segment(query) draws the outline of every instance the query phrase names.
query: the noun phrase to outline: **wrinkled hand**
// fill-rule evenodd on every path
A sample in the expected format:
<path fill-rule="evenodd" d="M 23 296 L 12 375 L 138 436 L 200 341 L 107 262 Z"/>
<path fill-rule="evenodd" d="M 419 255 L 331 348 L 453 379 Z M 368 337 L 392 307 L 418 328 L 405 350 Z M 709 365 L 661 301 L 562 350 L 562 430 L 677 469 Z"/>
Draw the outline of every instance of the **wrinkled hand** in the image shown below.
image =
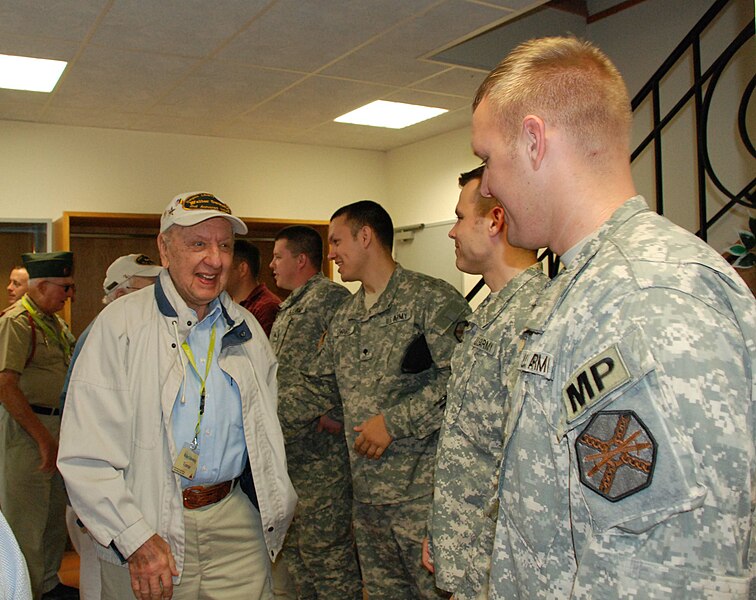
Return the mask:
<path fill-rule="evenodd" d="M 179 576 L 169 545 L 159 535 L 154 534 L 128 558 L 128 563 L 131 579 L 132 590 L 136 598 L 140 600 L 149 600 L 168 599 L 172 598 L 173 590 L 172 576 Z"/>
<path fill-rule="evenodd" d="M 360 434 L 355 441 L 354 448 L 360 454 L 371 459 L 379 459 L 382 455 L 388 446 L 392 443 L 393 439 L 387 430 L 385 423 L 385 418 L 381 413 L 366 420 L 360 425 L 354 427 L 354 431 Z"/>
<path fill-rule="evenodd" d="M 57 468 L 56 464 L 58 449 L 58 443 L 51 435 L 47 435 L 42 441 L 38 442 L 38 448 L 41 460 L 39 470 L 44 473 L 53 474 Z"/>
<path fill-rule="evenodd" d="M 429 539 L 427 536 L 423 538 L 422 547 L 422 564 L 430 573 L 434 573 L 435 569 L 432 561 L 430 556 L 429 545 Z"/>
<path fill-rule="evenodd" d="M 343 429 L 343 424 L 340 422 L 327 416 L 328 415 L 322 415 L 319 420 L 316 429 L 317 432 L 326 432 L 335 435 L 341 433 Z"/>

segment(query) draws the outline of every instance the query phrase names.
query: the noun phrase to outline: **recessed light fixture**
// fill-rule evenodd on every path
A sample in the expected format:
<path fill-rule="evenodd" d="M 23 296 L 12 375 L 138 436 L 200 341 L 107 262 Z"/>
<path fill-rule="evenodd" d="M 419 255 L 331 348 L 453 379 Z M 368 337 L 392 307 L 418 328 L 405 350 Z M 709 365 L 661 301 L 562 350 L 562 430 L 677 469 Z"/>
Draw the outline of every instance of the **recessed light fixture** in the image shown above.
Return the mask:
<path fill-rule="evenodd" d="M 335 122 L 399 129 L 427 120 L 447 112 L 447 109 L 438 108 L 402 103 L 378 100 L 334 119 Z"/>
<path fill-rule="evenodd" d="M 67 64 L 65 61 L 25 57 L 0 54 L 0 88 L 29 91 L 46 92 L 52 92 Z"/>

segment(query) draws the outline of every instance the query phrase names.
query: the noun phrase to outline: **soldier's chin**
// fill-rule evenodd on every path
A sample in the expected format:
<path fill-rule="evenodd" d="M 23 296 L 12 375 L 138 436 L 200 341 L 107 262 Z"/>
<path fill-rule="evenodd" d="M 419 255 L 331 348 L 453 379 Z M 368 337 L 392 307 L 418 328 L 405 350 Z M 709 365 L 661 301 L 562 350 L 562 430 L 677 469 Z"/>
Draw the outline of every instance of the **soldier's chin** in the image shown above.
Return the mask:
<path fill-rule="evenodd" d="M 339 275 L 344 282 L 350 282 L 355 280 L 355 278 L 351 276 L 348 272 L 345 272 L 341 267 L 338 269 Z"/>

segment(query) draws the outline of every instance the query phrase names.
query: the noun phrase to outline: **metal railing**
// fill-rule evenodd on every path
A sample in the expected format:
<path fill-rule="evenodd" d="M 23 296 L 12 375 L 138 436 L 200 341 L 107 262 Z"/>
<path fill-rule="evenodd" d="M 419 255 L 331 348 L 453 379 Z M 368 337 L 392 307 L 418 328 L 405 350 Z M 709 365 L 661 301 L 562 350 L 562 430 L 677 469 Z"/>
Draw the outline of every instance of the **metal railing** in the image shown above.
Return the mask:
<path fill-rule="evenodd" d="M 697 161 L 695 172 L 698 190 L 698 230 L 694 233 L 706 241 L 708 230 L 729 211 L 738 205 L 755 209 L 756 177 L 739 190 L 731 191 L 717 174 L 710 157 L 707 132 L 712 100 L 716 86 L 727 66 L 739 50 L 754 34 L 754 24 L 749 22 L 704 72 L 701 61 L 701 37 L 707 28 L 732 0 L 717 0 L 713 4 L 630 102 L 634 113 L 650 97 L 652 105 L 652 128 L 631 154 L 631 163 L 651 145 L 654 155 L 654 183 L 656 198 L 656 209 L 659 214 L 664 214 L 664 180 L 662 142 L 662 132 L 692 101 L 694 106 Z M 663 116 L 661 111 L 660 88 L 663 78 L 692 50 L 693 57 L 693 83 L 680 98 Z M 756 158 L 756 150 L 749 136 L 746 125 L 747 108 L 756 86 L 756 73 L 747 85 L 739 103 L 737 115 L 737 132 L 750 155 Z M 728 200 L 711 218 L 707 217 L 708 202 L 707 177 Z M 538 261 L 547 261 L 547 272 L 553 279 L 560 267 L 559 257 L 547 248 L 538 255 Z M 466 295 L 469 302 L 484 285 L 482 280 Z"/>
<path fill-rule="evenodd" d="M 742 189 L 733 191 L 728 188 L 717 174 L 710 157 L 708 142 L 708 123 L 714 91 L 724 71 L 737 52 L 754 34 L 754 23 L 747 24 L 735 38 L 704 72 L 702 68 L 701 57 L 701 35 L 731 0 L 717 0 L 701 18 L 631 101 L 633 113 L 650 97 L 652 103 L 653 127 L 630 156 L 632 163 L 651 143 L 654 155 L 654 180 L 657 212 L 664 215 L 664 180 L 662 140 L 662 132 L 676 116 L 693 102 L 695 119 L 696 146 L 698 159 L 695 169 L 698 192 L 698 229 L 695 234 L 707 241 L 708 230 L 730 210 L 738 205 L 755 209 L 756 178 L 751 179 Z M 665 115 L 661 115 L 660 86 L 665 76 L 692 50 L 693 83 Z M 746 111 L 756 83 L 756 75 L 752 75 L 739 102 L 737 119 L 739 136 L 748 152 L 756 159 L 756 152 L 746 129 Z M 708 202 L 707 177 L 729 201 L 712 217 L 708 219 Z"/>

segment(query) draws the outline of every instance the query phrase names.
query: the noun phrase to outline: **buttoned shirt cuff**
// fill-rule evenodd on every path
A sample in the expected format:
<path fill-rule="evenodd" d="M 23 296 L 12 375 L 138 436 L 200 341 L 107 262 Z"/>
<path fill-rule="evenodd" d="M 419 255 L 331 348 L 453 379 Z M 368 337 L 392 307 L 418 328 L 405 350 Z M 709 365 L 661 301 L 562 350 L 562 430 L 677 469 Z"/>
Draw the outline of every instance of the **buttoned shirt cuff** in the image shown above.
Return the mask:
<path fill-rule="evenodd" d="M 399 439 L 408 437 L 413 435 L 411 418 L 410 413 L 410 401 L 405 401 L 390 407 L 388 407 L 382 411 L 385 420 L 386 430 L 393 439 Z"/>
<path fill-rule="evenodd" d="M 156 533 L 146 522 L 143 518 L 131 525 L 112 540 L 120 553 L 127 559 L 147 541 L 151 537 Z"/>

